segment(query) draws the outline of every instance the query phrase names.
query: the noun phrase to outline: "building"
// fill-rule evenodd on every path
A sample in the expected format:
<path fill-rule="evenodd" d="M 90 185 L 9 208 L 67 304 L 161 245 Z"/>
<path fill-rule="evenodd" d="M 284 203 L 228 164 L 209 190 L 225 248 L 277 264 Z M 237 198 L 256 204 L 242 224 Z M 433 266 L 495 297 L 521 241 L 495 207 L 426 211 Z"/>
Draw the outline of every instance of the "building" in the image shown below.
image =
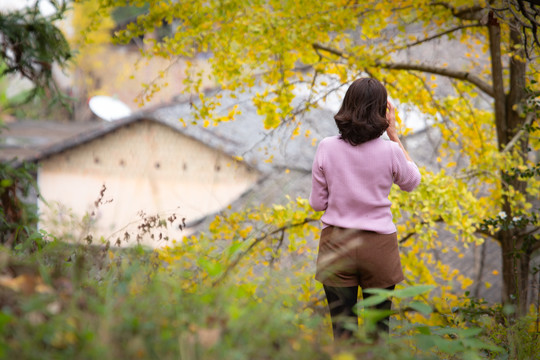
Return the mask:
<path fill-rule="evenodd" d="M 114 122 L 70 123 L 66 124 L 30 121 L 14 122 L 2 136 L 2 151 L 0 157 L 3 161 L 17 156 L 19 161 L 39 161 L 37 181 L 43 200 L 39 202 L 41 217 L 40 227 L 46 230 L 53 228 L 58 235 L 58 228 L 68 239 L 83 240 L 90 234 L 94 237 L 114 243 L 119 239 L 130 243 L 138 239 L 147 245 L 159 246 L 160 240 L 178 238 L 190 231 L 186 228 L 208 214 L 218 211 L 229 204 L 257 182 L 261 175 L 259 171 L 243 162 L 235 160 L 232 155 L 208 145 L 181 132 L 182 123 L 170 124 L 142 113 Z M 159 228 L 152 233 L 145 234 L 144 222 L 155 221 L 156 214 L 167 223 L 167 229 Z M 82 230 L 77 227 L 84 218 Z"/>

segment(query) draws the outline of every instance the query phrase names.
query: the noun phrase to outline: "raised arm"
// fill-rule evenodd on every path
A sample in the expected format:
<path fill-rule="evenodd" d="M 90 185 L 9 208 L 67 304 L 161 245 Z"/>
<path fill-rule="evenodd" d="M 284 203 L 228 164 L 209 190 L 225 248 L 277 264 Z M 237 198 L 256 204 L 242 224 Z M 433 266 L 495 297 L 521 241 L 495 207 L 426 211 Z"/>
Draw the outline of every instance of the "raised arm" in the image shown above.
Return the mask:
<path fill-rule="evenodd" d="M 395 108 L 393 104 L 389 101 L 388 101 L 386 117 L 388 121 L 389 126 L 386 131 L 388 136 L 391 141 L 395 142 L 399 145 L 405 156 L 408 161 L 412 161 L 412 160 L 405 148 L 403 146 L 399 138 L 396 126 Z"/>
<path fill-rule="evenodd" d="M 387 131 L 387 134 L 391 141 L 398 145 L 393 153 L 393 169 L 394 181 L 403 191 L 411 191 L 418 186 L 421 180 L 421 175 L 416 165 L 412 160 L 408 153 L 403 146 L 398 136 L 396 127 L 395 110 L 394 106 L 388 101 L 387 119 L 389 124 Z"/>

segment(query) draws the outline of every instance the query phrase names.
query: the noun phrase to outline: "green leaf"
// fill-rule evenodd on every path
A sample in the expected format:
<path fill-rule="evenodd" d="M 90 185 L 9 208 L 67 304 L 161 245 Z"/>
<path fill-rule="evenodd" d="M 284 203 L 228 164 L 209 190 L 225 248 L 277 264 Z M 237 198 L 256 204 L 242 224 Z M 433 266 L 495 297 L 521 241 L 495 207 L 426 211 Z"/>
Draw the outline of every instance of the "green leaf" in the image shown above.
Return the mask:
<path fill-rule="evenodd" d="M 395 313 L 394 311 L 390 310 L 366 309 L 364 313 L 364 319 L 373 323 L 375 323 Z"/>
<path fill-rule="evenodd" d="M 244 242 L 235 242 L 237 243 L 233 243 L 227 250 L 228 255 L 231 256 L 235 255 L 240 249 L 244 244 Z"/>
<path fill-rule="evenodd" d="M 434 347 L 435 345 L 435 338 L 433 335 L 421 334 L 420 334 L 415 336 L 416 344 L 419 349 L 426 351 Z"/>
<path fill-rule="evenodd" d="M 7 324 L 11 321 L 12 321 L 13 317 L 9 314 L 3 311 L 0 311 L 0 334 L 3 333 L 4 329 L 5 329 Z"/>
<path fill-rule="evenodd" d="M 473 349 L 485 349 L 485 348 L 490 345 L 476 338 L 471 338 L 469 339 L 464 339 L 461 341 L 465 347 Z"/>
<path fill-rule="evenodd" d="M 202 268 L 204 270 L 212 277 L 216 276 L 220 274 L 224 271 L 224 266 L 220 263 L 216 261 L 217 262 L 210 261 L 204 258 L 200 258 L 198 261 L 199 264 Z"/>
<path fill-rule="evenodd" d="M 440 328 L 435 330 L 434 329 L 434 333 L 440 335 L 456 335 L 458 329 L 452 328 Z"/>
<path fill-rule="evenodd" d="M 503 308 L 503 313 L 506 315 L 510 315 L 514 313 L 515 313 L 515 307 L 513 305 L 509 304 L 505 304 Z"/>
<path fill-rule="evenodd" d="M 427 335 L 431 335 L 431 329 L 427 326 L 418 326 L 416 328 L 420 334 Z"/>
<path fill-rule="evenodd" d="M 374 294 L 389 297 L 395 292 L 392 290 L 376 288 L 370 288 L 368 289 L 362 289 L 363 293 Z"/>
<path fill-rule="evenodd" d="M 464 345 L 459 341 L 442 338 L 438 336 L 434 335 L 434 341 L 438 350 L 445 353 L 454 355 L 457 353 L 464 351 L 465 349 Z"/>
<path fill-rule="evenodd" d="M 483 332 L 483 329 L 479 328 L 471 328 L 467 329 L 460 329 L 457 333 L 457 335 L 463 338 L 467 338 L 476 336 Z"/>
<path fill-rule="evenodd" d="M 415 311 L 416 311 L 424 315 L 428 315 L 432 313 L 433 310 L 431 306 L 422 302 L 414 301 L 409 304 L 408 303 L 408 307 Z"/>
<path fill-rule="evenodd" d="M 387 296 L 379 295 L 373 295 L 375 296 L 371 296 L 366 299 L 362 300 L 357 303 L 356 307 L 363 307 L 365 308 L 374 306 L 382 303 L 388 299 L 388 297 Z"/>
<path fill-rule="evenodd" d="M 418 296 L 419 295 L 427 293 L 434 289 L 435 287 L 431 285 L 419 285 L 415 286 L 409 287 L 403 289 L 399 289 L 394 291 L 394 295 L 395 297 L 400 299 Z"/>
<path fill-rule="evenodd" d="M 382 320 L 390 316 L 396 312 L 389 310 L 367 309 L 366 309 L 364 313 L 364 318 L 365 322 L 366 330 L 370 332 L 374 330 L 375 330 L 378 321 Z"/>

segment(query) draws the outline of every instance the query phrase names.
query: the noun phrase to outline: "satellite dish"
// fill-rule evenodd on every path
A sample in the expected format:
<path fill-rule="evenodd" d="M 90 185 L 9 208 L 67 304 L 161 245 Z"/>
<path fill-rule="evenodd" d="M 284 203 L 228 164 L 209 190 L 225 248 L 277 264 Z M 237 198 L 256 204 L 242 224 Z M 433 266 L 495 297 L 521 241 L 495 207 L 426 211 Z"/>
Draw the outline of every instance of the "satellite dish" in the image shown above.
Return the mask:
<path fill-rule="evenodd" d="M 113 121 L 130 115 L 132 112 L 130 108 L 120 100 L 107 96 L 95 96 L 89 99 L 88 104 L 91 110 L 95 115 L 104 120 L 109 121 Z"/>

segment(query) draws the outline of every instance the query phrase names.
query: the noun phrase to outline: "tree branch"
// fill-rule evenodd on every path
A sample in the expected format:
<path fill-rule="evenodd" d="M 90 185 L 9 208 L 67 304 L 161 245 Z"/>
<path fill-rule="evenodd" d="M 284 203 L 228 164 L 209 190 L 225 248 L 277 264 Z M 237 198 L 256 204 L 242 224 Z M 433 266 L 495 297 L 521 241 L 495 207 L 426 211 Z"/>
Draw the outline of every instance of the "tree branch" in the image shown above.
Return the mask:
<path fill-rule="evenodd" d="M 376 65 L 382 68 L 393 70 L 400 70 L 419 71 L 443 76 L 469 82 L 477 87 L 488 95 L 493 98 L 494 94 L 492 86 L 470 72 L 464 71 L 460 71 L 423 64 L 401 63 L 392 63 L 376 62 Z"/>
<path fill-rule="evenodd" d="M 401 244 L 405 242 L 414 235 L 417 233 L 415 232 L 411 232 L 409 233 L 400 239 L 399 239 L 398 243 Z"/>
<path fill-rule="evenodd" d="M 388 63 L 376 61 L 374 66 L 391 70 L 404 70 L 425 72 L 440 75 L 459 80 L 466 81 L 474 85 L 491 97 L 495 96 L 491 85 L 472 73 L 464 71 L 460 71 L 423 64 L 401 63 Z M 350 55 L 342 51 L 322 45 L 317 43 L 313 43 L 312 46 L 317 52 L 320 50 L 327 52 L 346 59 L 350 57 Z"/>
<path fill-rule="evenodd" d="M 505 153 L 509 151 L 514 147 L 517 142 L 523 135 L 526 131 L 526 127 L 531 124 L 533 119 L 534 119 L 534 113 L 530 112 L 532 113 L 528 113 L 525 121 L 524 124 L 518 133 L 516 133 L 514 137 L 507 143 L 505 147 L 502 151 L 501 153 Z"/>
<path fill-rule="evenodd" d="M 302 226 L 311 222 L 319 221 L 319 219 L 310 218 L 306 218 L 302 221 L 297 223 L 293 223 L 287 224 L 274 230 L 255 239 L 253 241 L 245 251 L 241 252 L 219 277 L 212 282 L 212 286 L 215 286 L 225 279 L 232 270 L 237 266 L 241 259 L 245 256 L 257 245 L 261 242 L 276 234 L 281 233 L 283 237 L 285 231 L 297 227 Z"/>
<path fill-rule="evenodd" d="M 331 48 L 317 43 L 313 43 L 312 46 L 318 55 L 320 55 L 319 52 L 319 50 L 321 50 L 335 55 L 341 57 L 346 58 L 350 57 L 348 55 L 343 52 L 336 49 Z"/>
<path fill-rule="evenodd" d="M 481 16 L 480 12 L 484 9 L 483 7 L 478 5 L 469 7 L 456 8 L 452 6 L 448 3 L 442 2 L 432 2 L 431 5 L 434 6 L 442 6 L 451 11 L 452 15 L 457 18 L 464 20 L 480 20 Z"/>
<path fill-rule="evenodd" d="M 490 238 L 495 241 L 499 242 L 498 237 L 497 237 L 499 232 L 497 232 L 494 234 L 492 234 L 487 231 L 481 230 L 480 228 L 476 228 L 475 233 L 483 235 L 486 237 Z"/>
<path fill-rule="evenodd" d="M 519 7 L 520 10 L 523 15 L 530 23 L 532 28 L 531 30 L 533 37 L 533 42 L 537 44 L 536 45 L 540 46 L 540 44 L 537 33 L 538 26 L 538 22 L 534 19 L 536 18 L 530 15 L 525 6 L 522 0 L 517 0 Z M 526 42 L 526 34 L 524 34 L 524 38 Z M 533 7 L 532 3 L 530 6 Z M 525 49 L 527 49 L 526 46 Z M 525 29 L 525 24 L 524 27 Z"/>
<path fill-rule="evenodd" d="M 478 24 L 463 25 L 452 28 L 441 33 L 439 33 L 423 39 L 410 44 L 407 44 L 401 47 L 397 48 L 397 50 L 400 50 L 408 48 L 436 39 L 444 36 L 459 30 L 475 27 L 483 27 L 484 25 L 477 23 Z"/>

